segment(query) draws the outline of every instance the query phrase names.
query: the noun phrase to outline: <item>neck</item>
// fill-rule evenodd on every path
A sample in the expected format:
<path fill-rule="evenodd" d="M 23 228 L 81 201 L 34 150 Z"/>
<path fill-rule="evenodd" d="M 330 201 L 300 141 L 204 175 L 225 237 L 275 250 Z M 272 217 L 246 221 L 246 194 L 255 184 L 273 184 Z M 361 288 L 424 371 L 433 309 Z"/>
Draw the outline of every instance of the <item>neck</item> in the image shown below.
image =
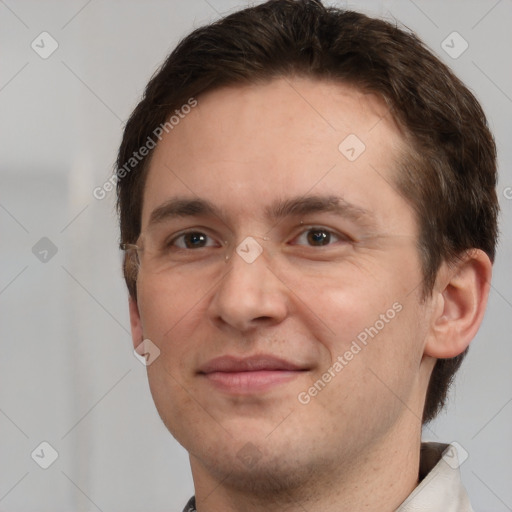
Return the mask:
<path fill-rule="evenodd" d="M 406 425 L 396 425 L 396 429 L 358 454 L 357 459 L 347 457 L 346 461 L 327 461 L 324 466 L 312 468 L 306 478 L 302 477 L 291 486 L 289 478 L 283 487 L 273 479 L 266 488 L 240 485 L 240 481 L 247 482 L 246 478 L 238 478 L 234 472 L 222 478 L 207 470 L 196 457 L 190 456 L 196 494 L 196 506 L 198 512 L 212 512 L 220 510 L 227 512 L 263 512 L 280 507 L 284 508 L 289 512 L 324 512 L 367 511 L 392 512 L 402 503 L 417 485 L 419 464 L 421 437 L 421 424 L 411 428 L 410 422 Z"/>

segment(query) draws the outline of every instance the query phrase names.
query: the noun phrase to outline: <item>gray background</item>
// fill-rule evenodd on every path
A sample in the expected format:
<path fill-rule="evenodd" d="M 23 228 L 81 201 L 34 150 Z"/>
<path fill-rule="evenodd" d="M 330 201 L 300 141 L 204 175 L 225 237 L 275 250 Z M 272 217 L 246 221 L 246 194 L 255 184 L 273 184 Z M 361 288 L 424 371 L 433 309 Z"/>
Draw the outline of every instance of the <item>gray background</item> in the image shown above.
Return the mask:
<path fill-rule="evenodd" d="M 0 0 L 0 141 L 0 217 L 2 248 L 0 259 L 1 356 L 0 361 L 0 511 L 179 511 L 193 491 L 187 455 L 161 424 L 150 395 L 144 367 L 132 354 L 125 287 L 121 279 L 113 192 L 100 202 L 91 193 L 110 176 L 123 125 L 154 70 L 178 41 L 192 29 L 248 3 L 239 1 L 204 0 L 180 1 L 28 1 Z M 512 511 L 512 382 L 511 361 L 512 275 L 509 262 L 512 258 L 512 191 L 511 154 L 512 75 L 509 58 L 512 45 L 512 1 L 401 1 L 367 1 L 341 5 L 401 22 L 415 31 L 469 85 L 484 106 L 499 146 L 500 180 L 498 189 L 502 208 L 501 239 L 487 315 L 454 387 L 448 410 L 424 432 L 427 439 L 458 442 L 470 455 L 460 468 L 476 511 Z M 59 458 L 45 471 L 30 456 L 42 441 L 48 441 L 58 452 Z M 60 46 L 45 60 L 30 47 L 44 30 L 50 33 Z M 455 30 L 470 44 L 467 50 L 455 60 L 440 45 Z M 44 241 L 32 249 L 43 236 L 51 240 L 58 252 Z"/>

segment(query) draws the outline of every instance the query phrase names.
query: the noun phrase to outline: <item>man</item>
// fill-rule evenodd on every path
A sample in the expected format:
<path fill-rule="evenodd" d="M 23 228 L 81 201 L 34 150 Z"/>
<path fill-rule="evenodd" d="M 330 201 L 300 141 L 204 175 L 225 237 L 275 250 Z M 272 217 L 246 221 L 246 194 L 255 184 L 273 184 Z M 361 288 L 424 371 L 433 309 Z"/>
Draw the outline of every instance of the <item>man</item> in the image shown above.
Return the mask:
<path fill-rule="evenodd" d="M 456 468 L 453 446 L 421 443 L 421 428 L 443 407 L 449 384 L 481 322 L 488 297 L 497 232 L 496 163 L 495 146 L 479 104 L 459 80 L 411 34 L 362 14 L 326 8 L 318 1 L 275 0 L 236 13 L 192 33 L 180 43 L 148 85 L 144 97 L 127 123 L 118 158 L 118 200 L 134 348 L 146 356 L 149 384 L 158 412 L 169 431 L 189 452 L 196 493 L 184 510 L 201 512 L 286 510 L 291 511 L 471 511 Z"/>

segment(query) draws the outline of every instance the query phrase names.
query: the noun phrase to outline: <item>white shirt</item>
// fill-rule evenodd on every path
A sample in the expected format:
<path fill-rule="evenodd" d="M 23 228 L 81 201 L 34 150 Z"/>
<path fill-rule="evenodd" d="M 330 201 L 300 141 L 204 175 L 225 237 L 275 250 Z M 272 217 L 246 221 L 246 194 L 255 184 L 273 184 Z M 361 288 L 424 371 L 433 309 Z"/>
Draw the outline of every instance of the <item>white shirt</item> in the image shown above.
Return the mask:
<path fill-rule="evenodd" d="M 457 449 L 452 445 L 436 443 L 422 443 L 421 447 L 419 484 L 395 512 L 473 512 L 466 491 L 461 482 Z"/>

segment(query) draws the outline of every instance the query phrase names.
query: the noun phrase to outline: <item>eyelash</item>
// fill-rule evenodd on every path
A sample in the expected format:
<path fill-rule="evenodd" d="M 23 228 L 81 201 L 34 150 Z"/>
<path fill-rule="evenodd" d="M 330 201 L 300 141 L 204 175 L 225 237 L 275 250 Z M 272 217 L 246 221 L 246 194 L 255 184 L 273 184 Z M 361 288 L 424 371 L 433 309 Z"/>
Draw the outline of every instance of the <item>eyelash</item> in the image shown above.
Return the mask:
<path fill-rule="evenodd" d="M 330 229 L 320 226 L 310 226 L 302 230 L 298 235 L 294 237 L 294 240 L 312 231 L 322 231 L 329 234 L 330 237 L 335 236 L 337 242 L 351 242 L 352 240 L 348 235 L 340 234 Z M 180 250 L 189 251 L 207 248 L 212 246 L 199 247 L 198 249 L 194 249 L 183 247 L 176 247 L 174 243 L 185 236 L 193 234 L 203 235 L 211 239 L 209 235 L 199 230 L 188 230 L 174 237 L 165 244 L 165 248 L 168 249 L 175 247 Z M 311 245 L 307 246 L 313 248 L 318 247 L 328 247 L 334 245 L 330 243 L 323 246 L 322 245 L 318 246 Z"/>

